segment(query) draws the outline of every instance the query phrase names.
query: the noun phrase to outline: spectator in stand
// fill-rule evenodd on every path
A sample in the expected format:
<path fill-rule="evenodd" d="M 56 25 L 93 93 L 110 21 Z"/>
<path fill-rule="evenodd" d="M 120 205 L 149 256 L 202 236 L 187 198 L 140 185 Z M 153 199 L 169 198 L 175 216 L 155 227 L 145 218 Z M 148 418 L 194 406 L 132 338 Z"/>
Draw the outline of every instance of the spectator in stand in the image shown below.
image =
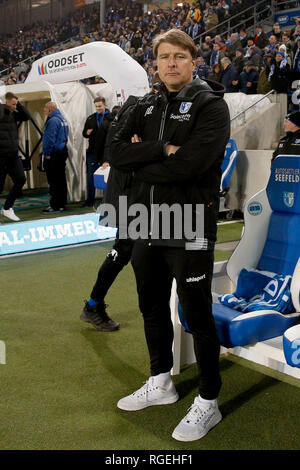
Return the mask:
<path fill-rule="evenodd" d="M 290 69 L 292 68 L 292 62 L 291 57 L 287 53 L 287 49 L 285 45 L 283 44 L 281 44 L 278 49 L 278 52 L 284 52 L 285 56 L 286 59 Z"/>
<path fill-rule="evenodd" d="M 216 13 L 218 18 L 218 24 L 224 22 L 225 18 L 226 11 L 225 10 L 222 5 L 222 1 L 218 2 L 216 7 L 215 10 Z"/>
<path fill-rule="evenodd" d="M 295 51 L 295 52 L 293 60 L 292 72 L 294 77 L 296 78 L 299 76 L 300 70 L 300 37 L 299 35 L 296 39 L 297 48 Z"/>
<path fill-rule="evenodd" d="M 232 62 L 232 63 L 240 74 L 243 70 L 245 65 L 245 61 L 246 61 L 243 54 L 243 49 L 241 48 L 237 48 L 235 55 L 235 57 Z"/>
<path fill-rule="evenodd" d="M 211 72 L 208 76 L 207 79 L 210 80 L 217 82 L 220 82 L 221 80 L 222 71 L 221 67 L 219 63 L 218 63 L 214 65 L 213 64 Z"/>
<path fill-rule="evenodd" d="M 142 47 L 138 48 L 136 54 L 132 57 L 141 65 L 143 65 L 145 63 L 144 56 L 144 52 Z"/>
<path fill-rule="evenodd" d="M 256 28 L 256 35 L 254 38 L 254 43 L 256 47 L 262 50 L 268 45 L 269 41 L 269 39 L 267 35 L 263 30 L 263 29 L 262 25 L 257 25 Z"/>
<path fill-rule="evenodd" d="M 201 22 L 202 18 L 201 10 L 199 6 L 200 5 L 192 5 L 189 10 L 186 18 L 194 21 L 198 24 Z"/>
<path fill-rule="evenodd" d="M 260 71 L 257 89 L 257 93 L 260 94 L 265 94 L 272 90 L 272 88 L 270 80 L 268 79 L 270 74 L 271 67 L 275 60 L 274 57 L 273 53 L 269 51 L 264 55 L 263 60 L 263 67 L 261 71 Z"/>
<path fill-rule="evenodd" d="M 289 56 L 290 56 L 292 61 L 293 61 L 294 55 L 294 45 L 295 47 L 294 41 L 291 40 L 289 32 L 285 31 L 282 34 L 282 45 L 283 43 L 286 47 L 286 51 Z"/>
<path fill-rule="evenodd" d="M 240 74 L 240 91 L 246 94 L 255 94 L 257 91 L 257 87 L 259 76 L 259 74 L 252 61 L 248 61 L 245 63 L 245 67 L 244 71 Z"/>
<path fill-rule="evenodd" d="M 269 42 L 266 47 L 270 50 L 272 51 L 276 51 L 275 50 L 277 43 L 277 39 L 275 35 L 271 35 L 269 38 Z"/>
<path fill-rule="evenodd" d="M 244 28 L 240 28 L 239 33 L 239 38 L 241 45 L 242 48 L 245 48 L 247 45 L 248 35 L 245 29 Z"/>
<path fill-rule="evenodd" d="M 271 37 L 269 36 L 274 35 L 276 38 L 276 42 L 279 43 L 282 41 L 282 32 L 280 24 L 277 22 L 273 24 L 272 30 L 268 33 L 268 37 Z"/>
<path fill-rule="evenodd" d="M 216 26 L 218 25 L 218 17 L 213 8 L 209 8 L 208 12 L 208 16 L 206 20 L 204 21 L 205 25 L 205 30 L 211 30 Z M 210 32 L 213 34 L 214 34 L 214 30 Z"/>
<path fill-rule="evenodd" d="M 204 58 L 200 56 L 196 58 L 195 62 L 195 64 L 196 62 L 194 71 L 197 76 L 202 79 L 207 79 L 211 69 L 205 62 Z"/>
<path fill-rule="evenodd" d="M 287 62 L 287 58 L 284 52 L 278 51 L 275 56 L 275 62 L 272 64 L 269 76 L 269 80 L 271 84 L 272 89 L 276 90 L 277 93 L 287 93 L 289 89 L 289 82 L 288 78 L 289 78 L 290 67 Z"/>
<path fill-rule="evenodd" d="M 249 53 L 248 60 L 252 61 L 255 67 L 259 70 L 261 69 L 262 63 L 262 51 L 255 46 L 254 45 L 249 48 Z"/>
<path fill-rule="evenodd" d="M 149 83 L 149 87 L 152 87 L 154 75 L 155 74 L 155 70 L 154 70 L 153 66 L 149 66 L 147 70 L 148 81 Z"/>
<path fill-rule="evenodd" d="M 228 93 L 238 92 L 239 90 L 239 83 L 240 75 L 235 67 L 231 62 L 231 60 L 227 57 L 225 57 L 221 59 L 221 65 L 223 69 L 220 82 L 225 88 L 225 92 Z"/>
<path fill-rule="evenodd" d="M 241 42 L 240 42 L 238 33 L 232 33 L 230 37 L 230 46 L 229 44 L 226 48 L 226 54 L 232 61 L 235 56 L 235 52 L 237 48 L 241 47 Z"/>
<path fill-rule="evenodd" d="M 247 40 L 247 45 L 244 50 L 244 54 L 245 58 L 248 58 L 250 54 L 250 52 L 249 52 L 251 47 L 254 46 L 254 37 L 250 36 L 249 36 Z"/>
<path fill-rule="evenodd" d="M 200 47 L 199 51 L 200 55 L 204 58 L 205 62 L 209 65 L 210 63 L 210 59 L 212 52 L 212 45 L 209 43 L 205 41 L 204 41 Z"/>
<path fill-rule="evenodd" d="M 223 37 L 217 36 L 215 37 L 215 42 L 217 42 L 218 42 L 220 46 L 220 51 L 224 53 L 226 55 L 227 46 L 226 43 L 225 39 L 221 38 Z M 216 39 L 217 38 L 219 38 L 218 41 Z"/>
<path fill-rule="evenodd" d="M 221 60 L 225 55 L 224 53 L 220 51 L 220 46 L 218 43 L 214 43 L 213 45 L 213 49 L 210 58 L 210 67 L 218 63 L 220 64 Z"/>

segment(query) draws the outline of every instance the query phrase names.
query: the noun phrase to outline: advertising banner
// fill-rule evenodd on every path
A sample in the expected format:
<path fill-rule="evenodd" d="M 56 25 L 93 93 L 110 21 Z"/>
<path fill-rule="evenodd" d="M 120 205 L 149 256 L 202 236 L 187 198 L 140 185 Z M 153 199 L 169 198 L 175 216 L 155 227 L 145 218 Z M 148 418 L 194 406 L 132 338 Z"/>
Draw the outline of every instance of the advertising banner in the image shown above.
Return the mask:
<path fill-rule="evenodd" d="M 34 251 L 44 249 L 66 246 L 106 239 L 115 238 L 116 234 L 116 228 L 105 227 L 99 226 L 99 214 L 91 213 L 82 215 L 52 218 L 34 221 L 3 225 L 0 226 L 0 257 L 4 255 Z"/>
<path fill-rule="evenodd" d="M 277 22 L 282 26 L 280 27 L 291 26 L 295 27 L 295 19 L 296 17 L 300 17 L 300 8 L 292 10 L 279 12 L 275 14 L 274 18 L 274 22 Z"/>
<path fill-rule="evenodd" d="M 45 81 L 51 84 L 56 84 L 82 80 L 83 79 L 96 76 L 101 76 L 106 82 L 110 84 L 119 98 L 118 102 L 124 103 L 127 98 L 131 95 L 138 96 L 143 96 L 149 92 L 149 84 L 146 72 L 141 65 L 131 57 L 116 44 L 106 42 L 97 41 L 69 49 L 43 57 L 34 62 L 25 83 Z"/>

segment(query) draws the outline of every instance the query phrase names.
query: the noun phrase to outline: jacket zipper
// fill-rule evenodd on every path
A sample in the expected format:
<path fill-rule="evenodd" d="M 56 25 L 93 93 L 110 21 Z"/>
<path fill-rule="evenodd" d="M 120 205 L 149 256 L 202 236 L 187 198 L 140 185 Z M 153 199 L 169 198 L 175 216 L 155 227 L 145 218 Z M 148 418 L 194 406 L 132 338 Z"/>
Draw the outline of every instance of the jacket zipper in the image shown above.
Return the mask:
<path fill-rule="evenodd" d="M 151 236 L 153 231 L 154 215 L 153 207 L 154 201 L 153 195 L 154 193 L 154 185 L 151 185 L 150 192 L 150 230 L 149 234 L 151 238 Z M 162 115 L 160 126 L 158 138 L 158 140 L 162 140 L 165 125 L 166 115 L 169 103 L 167 103 Z M 148 244 L 151 245 L 151 243 Z"/>

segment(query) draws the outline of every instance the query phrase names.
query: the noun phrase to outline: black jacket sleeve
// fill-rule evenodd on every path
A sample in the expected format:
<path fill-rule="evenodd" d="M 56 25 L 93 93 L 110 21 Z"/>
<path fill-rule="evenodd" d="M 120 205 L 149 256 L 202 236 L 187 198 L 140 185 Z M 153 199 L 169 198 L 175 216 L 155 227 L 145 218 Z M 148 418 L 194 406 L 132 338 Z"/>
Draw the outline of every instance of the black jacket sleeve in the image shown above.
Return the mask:
<path fill-rule="evenodd" d="M 90 115 L 86 120 L 82 134 L 84 138 L 90 138 L 92 134 L 94 134 L 97 129 L 97 125 L 95 115 L 93 114 L 94 115 Z M 87 130 L 89 129 L 94 129 L 93 133 L 89 135 L 87 134 Z"/>
<path fill-rule="evenodd" d="M 18 110 L 14 111 L 14 117 L 17 122 L 19 122 L 28 121 L 31 117 L 27 109 L 19 102 L 17 104 L 17 109 Z"/>
<path fill-rule="evenodd" d="M 136 134 L 141 137 L 142 132 L 141 125 L 143 117 L 141 114 L 142 107 L 137 103 L 130 112 L 124 125 L 119 128 L 112 140 L 111 149 L 111 165 L 121 170 L 129 171 L 130 170 L 134 171 L 150 163 L 163 160 L 165 158 L 164 149 L 165 142 L 157 140 L 137 143 L 131 143 L 131 138 Z"/>
<path fill-rule="evenodd" d="M 176 153 L 171 155 L 162 161 L 145 166 L 139 169 L 135 172 L 135 176 L 142 181 L 152 184 L 161 183 L 169 183 L 186 181 L 195 179 L 195 177 L 200 177 L 212 166 L 219 160 L 221 162 L 224 155 L 224 149 L 230 137 L 230 121 L 228 108 L 225 100 L 214 100 L 207 104 L 205 108 L 200 111 L 205 118 L 199 119 L 188 140 L 180 148 Z"/>

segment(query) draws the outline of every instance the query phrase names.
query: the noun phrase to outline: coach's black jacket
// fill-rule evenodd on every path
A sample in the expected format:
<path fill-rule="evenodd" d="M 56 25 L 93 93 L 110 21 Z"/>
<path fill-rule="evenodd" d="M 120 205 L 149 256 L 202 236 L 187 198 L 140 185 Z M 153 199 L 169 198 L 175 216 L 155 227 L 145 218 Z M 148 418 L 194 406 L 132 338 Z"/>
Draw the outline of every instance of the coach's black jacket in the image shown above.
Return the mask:
<path fill-rule="evenodd" d="M 285 154 L 286 155 L 299 155 L 300 153 L 300 129 L 294 132 L 287 132 L 285 136 L 281 138 L 276 149 L 273 153 L 272 158 L 272 162 L 273 162 L 277 155 Z"/>
<path fill-rule="evenodd" d="M 5 104 L 0 104 L 0 158 L 13 158 L 17 157 L 18 153 L 18 127 L 16 123 L 29 120 L 30 116 L 28 112 L 25 107 L 18 102 L 16 111 L 11 112 L 6 106 Z"/>
<path fill-rule="evenodd" d="M 205 216 L 204 238 L 210 242 L 216 241 L 216 227 L 219 199 L 219 189 L 221 173 L 221 164 L 224 156 L 225 148 L 230 136 L 230 121 L 228 107 L 223 98 L 224 87 L 218 83 L 210 82 L 196 78 L 176 95 L 163 90 L 158 94 L 148 95 L 137 103 L 126 123 L 117 133 L 112 141 L 111 152 L 111 165 L 121 169 L 134 171 L 133 185 L 130 192 L 131 198 L 130 203 L 138 202 L 147 205 L 150 219 L 152 205 L 165 203 L 171 206 L 177 203 L 183 208 L 184 204 L 192 204 L 194 209 L 196 204 L 204 204 Z M 179 146 L 179 150 L 171 156 L 166 155 L 165 148 L 168 143 Z M 172 240 L 172 234 L 169 240 L 164 240 L 163 244 L 174 246 L 183 246 L 186 240 Z M 142 139 L 142 143 L 131 143 L 131 138 L 135 133 Z"/>

